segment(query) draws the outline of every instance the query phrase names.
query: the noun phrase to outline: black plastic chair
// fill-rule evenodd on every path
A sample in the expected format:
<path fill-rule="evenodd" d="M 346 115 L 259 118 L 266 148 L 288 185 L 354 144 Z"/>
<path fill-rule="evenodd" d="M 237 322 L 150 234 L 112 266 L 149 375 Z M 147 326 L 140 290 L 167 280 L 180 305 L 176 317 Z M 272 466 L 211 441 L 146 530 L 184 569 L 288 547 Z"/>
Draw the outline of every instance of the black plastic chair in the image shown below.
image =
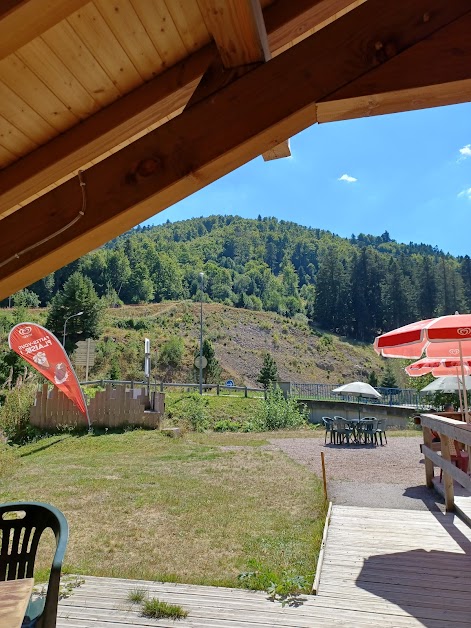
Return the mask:
<path fill-rule="evenodd" d="M 1 535 L 0 556 L 0 581 L 32 578 L 34 573 L 34 567 L 38 545 L 43 532 L 47 529 L 52 529 L 56 539 L 56 548 L 52 563 L 50 576 L 46 596 L 29 603 L 23 624 L 24 628 L 56 628 L 56 623 L 61 569 L 68 539 L 68 524 L 63 514 L 56 508 L 47 504 L 31 502 L 11 502 L 0 504 L 0 531 Z M 12 519 L 4 517 L 8 513 L 20 513 L 25 512 L 25 517 Z"/>

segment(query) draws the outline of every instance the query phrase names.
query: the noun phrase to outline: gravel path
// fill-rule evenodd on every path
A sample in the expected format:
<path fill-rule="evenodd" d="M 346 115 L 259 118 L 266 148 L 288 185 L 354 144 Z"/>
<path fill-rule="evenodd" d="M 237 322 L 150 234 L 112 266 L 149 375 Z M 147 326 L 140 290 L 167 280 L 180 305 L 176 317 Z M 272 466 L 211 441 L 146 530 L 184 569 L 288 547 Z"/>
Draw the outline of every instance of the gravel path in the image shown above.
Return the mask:
<path fill-rule="evenodd" d="M 309 467 L 318 475 L 322 474 L 320 453 L 324 451 L 329 497 L 334 503 L 346 505 L 393 508 L 419 509 L 424 510 L 441 508 L 442 500 L 435 492 L 424 485 L 425 475 L 422 455 L 420 451 L 421 436 L 415 437 L 390 437 L 386 446 L 351 446 L 324 445 L 324 438 L 307 438 L 271 439 L 271 444 L 277 447 L 294 460 Z"/>

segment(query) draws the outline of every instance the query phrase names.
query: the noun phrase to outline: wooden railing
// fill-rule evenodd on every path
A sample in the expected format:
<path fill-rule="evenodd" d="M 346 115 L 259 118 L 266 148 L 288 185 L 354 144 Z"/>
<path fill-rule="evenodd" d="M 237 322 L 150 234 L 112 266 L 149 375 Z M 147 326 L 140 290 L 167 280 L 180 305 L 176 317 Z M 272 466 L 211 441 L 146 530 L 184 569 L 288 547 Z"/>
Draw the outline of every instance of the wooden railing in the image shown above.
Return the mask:
<path fill-rule="evenodd" d="M 425 457 L 425 465 L 426 483 L 428 487 L 433 487 L 434 465 L 443 470 L 443 483 L 445 495 L 445 503 L 447 511 L 454 511 L 454 491 L 453 484 L 454 480 L 471 493 L 471 480 L 470 476 L 451 462 L 450 441 L 456 441 L 464 445 L 468 450 L 471 445 L 471 424 L 452 419 L 429 414 L 421 414 L 420 416 L 424 439 L 423 453 Z M 441 454 L 434 450 L 432 430 L 440 436 L 440 448 Z"/>

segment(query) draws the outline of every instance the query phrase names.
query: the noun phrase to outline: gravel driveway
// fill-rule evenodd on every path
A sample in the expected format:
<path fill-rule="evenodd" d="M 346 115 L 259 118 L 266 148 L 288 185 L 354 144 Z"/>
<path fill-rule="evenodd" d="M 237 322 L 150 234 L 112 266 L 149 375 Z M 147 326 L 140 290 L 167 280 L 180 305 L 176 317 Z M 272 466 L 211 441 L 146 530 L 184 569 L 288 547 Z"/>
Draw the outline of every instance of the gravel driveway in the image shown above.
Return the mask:
<path fill-rule="evenodd" d="M 345 505 L 393 508 L 419 509 L 423 510 L 440 508 L 443 500 L 435 492 L 424 485 L 425 473 L 420 446 L 422 435 L 415 437 L 389 437 L 387 446 L 351 446 L 324 445 L 324 438 L 302 438 L 270 439 L 271 444 L 277 447 L 294 460 L 309 467 L 318 475 L 322 475 L 320 453 L 324 451 L 329 497 L 334 503 Z"/>

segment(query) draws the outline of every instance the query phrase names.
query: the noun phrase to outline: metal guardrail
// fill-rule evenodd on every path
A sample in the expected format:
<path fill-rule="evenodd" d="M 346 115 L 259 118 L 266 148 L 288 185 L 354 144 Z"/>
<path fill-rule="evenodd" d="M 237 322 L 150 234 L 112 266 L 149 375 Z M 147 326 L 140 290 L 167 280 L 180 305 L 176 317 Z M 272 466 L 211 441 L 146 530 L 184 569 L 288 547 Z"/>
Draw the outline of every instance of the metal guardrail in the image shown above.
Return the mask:
<path fill-rule="evenodd" d="M 222 390 L 231 391 L 240 391 L 244 392 L 244 397 L 248 397 L 249 392 L 259 393 L 264 396 L 266 396 L 266 389 L 253 388 L 244 386 L 230 386 L 218 384 L 203 384 L 202 386 L 203 390 L 211 391 L 215 389 L 218 396 Z M 79 382 L 81 386 L 94 385 L 104 386 L 108 384 L 115 385 L 124 385 L 128 386 L 132 389 L 135 387 L 140 387 L 149 385 L 146 381 L 126 380 L 94 380 L 92 381 Z M 195 389 L 199 390 L 199 383 L 158 382 L 152 381 L 154 382 L 150 382 L 150 388 L 155 390 L 158 389 L 163 392 L 165 388 L 172 388 Z"/>
<path fill-rule="evenodd" d="M 343 401 L 358 402 L 359 400 L 369 404 L 379 404 L 393 406 L 405 406 L 418 409 L 424 407 L 423 398 L 420 392 L 413 389 L 407 389 L 376 387 L 375 389 L 382 395 L 381 399 L 362 398 L 357 396 L 349 395 L 339 395 L 332 392 L 340 384 L 316 384 L 290 383 L 290 394 L 299 398 L 303 399 Z"/>

